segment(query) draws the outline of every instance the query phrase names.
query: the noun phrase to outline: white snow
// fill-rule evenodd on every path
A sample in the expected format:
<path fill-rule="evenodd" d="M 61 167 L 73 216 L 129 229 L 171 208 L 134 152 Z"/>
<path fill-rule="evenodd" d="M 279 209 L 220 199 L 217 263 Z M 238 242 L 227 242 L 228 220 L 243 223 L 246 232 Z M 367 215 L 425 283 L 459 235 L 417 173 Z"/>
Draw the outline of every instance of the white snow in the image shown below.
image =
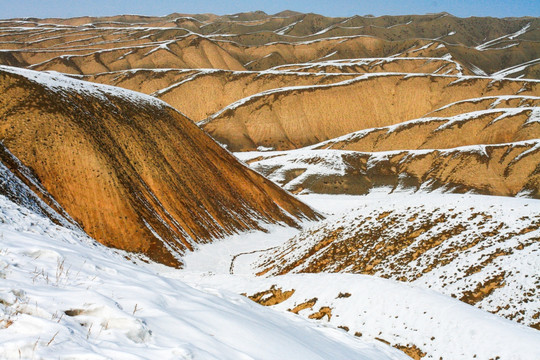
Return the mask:
<path fill-rule="evenodd" d="M 487 76 L 487 73 L 478 67 L 473 64 L 470 64 L 471 70 L 475 75 L 482 76 Z"/>
<path fill-rule="evenodd" d="M 275 30 L 274 32 L 279 35 L 284 35 L 293 28 L 295 28 L 293 27 L 304 20 L 302 19 L 299 20 L 288 25 L 279 29 Z"/>
<path fill-rule="evenodd" d="M 346 326 L 351 334 L 362 333 L 361 339 L 371 341 L 377 338 L 405 346 L 414 344 L 427 353 L 427 359 L 471 359 L 475 357 L 481 359 L 495 358 L 528 360 L 540 356 L 540 349 L 536 345 L 540 339 L 540 332 L 475 308 L 440 293 L 451 293 L 452 286 L 437 288 L 442 273 L 432 272 L 411 285 L 364 275 L 344 274 L 296 274 L 258 278 L 249 277 L 250 264 L 257 255 L 254 237 L 245 240 L 237 239 L 226 249 L 225 254 L 236 254 L 234 270 L 241 264 L 242 271 L 231 277 L 226 261 L 210 273 L 199 273 L 197 268 L 189 266 L 185 272 L 164 271 L 163 275 L 203 286 L 215 287 L 249 295 L 275 287 L 286 291 L 294 289 L 294 293 L 289 299 L 272 307 L 283 312 L 311 299 L 318 298 L 314 308 L 300 311 L 300 315 L 306 317 L 327 305 L 332 311 L 330 318 L 326 317 L 319 322 L 335 326 Z M 327 223 L 335 222 L 337 226 L 346 226 L 348 220 L 368 213 L 370 209 L 411 211 L 410 206 L 425 207 L 428 214 L 431 207 L 442 207 L 466 211 L 471 214 L 478 211 L 486 211 L 495 218 L 493 222 L 502 221 L 510 224 L 529 214 L 540 212 L 540 201 L 476 195 L 389 193 L 385 191 L 376 191 L 366 196 L 326 195 L 299 195 L 300 199 L 322 212 L 336 214 Z M 540 264 L 531 254 L 526 258 L 521 258 L 517 253 L 509 269 L 519 269 L 523 271 L 495 296 L 499 300 L 480 305 L 489 309 L 519 293 L 519 286 L 527 284 L 523 281 L 525 274 L 534 275 Z M 262 235 L 260 249 L 274 245 L 271 235 Z M 286 237 L 283 232 L 278 232 L 274 239 L 277 243 Z M 304 225 L 306 230 L 323 226 L 317 223 Z M 226 245 L 220 243 L 219 248 L 214 250 L 215 255 L 224 250 Z M 445 274 L 450 276 L 452 270 L 460 267 L 448 266 Z M 200 256 L 212 254 L 211 245 Z M 537 304 L 533 303 L 527 306 L 534 311 Z M 214 258 L 205 261 L 211 265 Z M 431 286 L 441 292 L 432 291 Z M 234 256 L 226 255 L 229 260 Z"/>
<path fill-rule="evenodd" d="M 181 281 L 163 277 L 144 266 L 134 264 L 124 258 L 129 255 L 114 251 L 97 244 L 82 233 L 59 227 L 0 196 L 0 278 L 0 357 L 4 359 L 47 359 L 51 358 L 74 359 L 321 359 L 337 358 L 378 359 L 406 359 L 404 355 L 384 345 L 366 343 L 331 327 L 319 325 L 290 314 L 281 314 L 257 305 L 245 298 L 227 291 L 208 288 L 195 289 Z"/>
<path fill-rule="evenodd" d="M 360 66 L 370 66 L 394 62 L 408 61 L 423 62 L 440 61 L 455 65 L 454 68 L 461 74 L 462 69 L 460 64 L 447 55 L 443 58 L 427 57 L 390 57 L 368 58 L 340 59 L 320 61 L 336 54 L 337 50 L 325 56 L 306 63 L 291 64 L 279 65 L 266 71 L 271 71 L 280 70 L 284 68 L 291 68 L 291 70 L 284 70 L 282 71 L 290 72 L 294 71 L 296 72 L 319 68 L 330 67 L 338 68 Z M 356 75 L 353 73 L 342 73 L 342 75 Z M 319 72 L 318 74 L 333 74 L 331 73 L 323 73 Z M 369 71 L 373 71 L 371 67 Z"/>
<path fill-rule="evenodd" d="M 30 70 L 14 67 L 0 65 L 0 71 L 22 76 L 29 80 L 49 89 L 60 95 L 66 92 L 75 92 L 84 95 L 89 95 L 106 100 L 109 95 L 123 98 L 134 103 L 149 103 L 157 107 L 170 107 L 168 104 L 154 97 L 137 92 L 117 87 L 93 83 L 74 79 L 56 72 L 43 72 Z"/>
<path fill-rule="evenodd" d="M 475 103 L 480 102 L 486 100 L 494 100 L 490 106 L 490 108 L 494 108 L 499 104 L 504 101 L 508 101 L 514 99 L 521 99 L 522 103 L 527 100 L 532 100 L 536 101 L 540 100 L 540 97 L 534 96 L 512 95 L 500 95 L 496 96 L 489 96 L 473 98 L 462 100 L 448 104 L 444 106 L 425 115 L 426 116 L 432 113 L 438 112 L 445 109 L 452 107 L 452 106 L 470 102 Z M 520 107 L 521 105 L 517 106 Z"/>
<path fill-rule="evenodd" d="M 509 39 L 512 40 L 527 32 L 531 25 L 531 23 L 529 23 L 526 25 L 521 29 L 514 33 L 506 35 L 504 35 L 498 38 L 491 40 L 479 45 L 474 49 L 478 50 L 483 51 L 491 48 L 496 43 L 505 39 Z"/>
<path fill-rule="evenodd" d="M 510 75 L 518 73 L 523 71 L 529 67 L 535 65 L 540 64 L 540 58 L 539 58 L 520 64 L 501 70 L 492 74 L 491 76 L 495 78 L 506 78 Z"/>
<path fill-rule="evenodd" d="M 463 153 L 476 154 L 488 158 L 488 150 L 504 147 L 530 147 L 536 149 L 540 140 L 534 139 L 515 142 L 498 144 L 481 144 L 442 149 L 397 150 L 373 152 L 366 152 L 332 149 L 319 149 L 319 147 L 332 141 L 316 144 L 312 146 L 294 150 L 282 151 L 259 152 L 255 151 L 234 153 L 240 160 L 247 162 L 254 160 L 249 164 L 251 168 L 259 172 L 289 191 L 293 191 L 304 188 L 304 183 L 311 178 L 318 178 L 326 176 L 343 176 L 351 169 L 347 159 L 351 157 L 363 157 L 367 159 L 366 169 L 368 170 L 380 163 L 386 161 L 390 158 L 400 154 L 405 155 L 401 161 L 405 162 L 411 158 L 418 157 L 431 153 L 443 155 L 451 155 Z M 312 191 L 307 188 L 302 190 L 299 194 L 308 194 Z M 534 152 L 530 149 L 523 152 L 521 157 Z M 416 190 L 420 193 L 430 189 L 422 187 Z M 440 191 L 451 191 L 451 188 L 442 187 Z M 400 185 L 392 191 L 399 191 L 403 190 Z M 535 111 L 534 118 L 539 115 Z M 429 186 L 428 181 L 423 186 Z M 516 157 L 515 161 L 520 160 Z"/>
<path fill-rule="evenodd" d="M 236 292 L 246 292 L 250 295 L 262 291 L 270 289 L 272 285 L 285 291 L 294 289 L 295 293 L 287 300 L 273 307 L 284 312 L 311 299 L 318 298 L 314 308 L 300 311 L 300 315 L 306 317 L 324 307 L 329 307 L 332 312 L 331 318 L 324 317 L 321 322 L 335 326 L 346 326 L 351 334 L 360 333 L 363 340 L 370 341 L 380 339 L 405 346 L 414 344 L 428 354 L 425 359 L 487 359 L 499 357 L 503 359 L 532 359 L 540 357 L 540 350 L 537 345 L 540 340 L 540 335 L 537 331 L 487 313 L 449 297 L 416 286 L 364 275 L 340 274 L 297 274 L 268 278 L 237 278 L 232 281 L 227 276 L 211 276 L 200 279 L 195 277 L 190 280 L 202 284 L 229 289 Z"/>

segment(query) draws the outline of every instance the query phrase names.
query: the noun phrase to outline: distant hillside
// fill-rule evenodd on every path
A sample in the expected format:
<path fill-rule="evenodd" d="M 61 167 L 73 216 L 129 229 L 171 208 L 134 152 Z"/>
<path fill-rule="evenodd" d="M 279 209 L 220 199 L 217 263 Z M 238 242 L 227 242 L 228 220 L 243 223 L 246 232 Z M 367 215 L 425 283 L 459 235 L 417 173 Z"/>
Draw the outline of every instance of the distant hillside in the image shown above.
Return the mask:
<path fill-rule="evenodd" d="M 161 17 L 126 15 L 99 18 L 83 17 L 68 19 L 7 19 L 0 22 L 1 50 L 0 63 L 13 66 L 30 67 L 39 70 L 54 70 L 69 73 L 84 74 L 140 68 L 212 68 L 236 70 L 262 70 L 283 64 L 314 61 L 323 58 L 338 59 L 420 55 L 434 57 L 449 54 L 469 70 L 484 74 L 503 72 L 508 76 L 538 77 L 537 61 L 540 48 L 540 20 L 534 17 L 512 18 L 469 17 L 459 18 L 446 13 L 423 15 L 393 16 L 358 16 L 335 18 L 314 14 L 287 12 L 268 16 L 264 11 L 221 16 L 206 14 L 195 15 L 177 14 Z"/>

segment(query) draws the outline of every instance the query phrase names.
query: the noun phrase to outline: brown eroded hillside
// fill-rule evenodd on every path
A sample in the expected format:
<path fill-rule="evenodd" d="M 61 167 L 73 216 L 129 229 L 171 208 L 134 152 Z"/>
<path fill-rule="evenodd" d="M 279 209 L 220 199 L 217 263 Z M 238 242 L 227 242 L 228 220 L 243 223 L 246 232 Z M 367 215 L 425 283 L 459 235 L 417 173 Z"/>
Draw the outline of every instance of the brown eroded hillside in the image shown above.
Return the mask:
<path fill-rule="evenodd" d="M 86 80 L 117 86 L 150 94 L 163 100 L 180 111 L 192 120 L 198 122 L 217 112 L 231 103 L 258 93 L 276 88 L 305 85 L 311 85 L 330 84 L 352 78 L 353 74 L 307 74 L 288 72 L 262 72 L 232 71 L 211 69 L 191 70 L 179 70 L 175 69 L 163 70 L 148 70 L 131 70 L 119 72 L 103 73 L 82 77 Z"/>
<path fill-rule="evenodd" d="M 205 135 L 192 122 L 160 100 L 126 90 L 74 80 L 60 75 L 54 75 L 2 66 L 0 70 L 0 87 L 2 91 L 0 115 L 3 121 L 0 130 L 3 144 L 18 161 L 31 170 L 41 185 L 89 235 L 109 246 L 146 254 L 152 259 L 171 265 L 180 265 L 179 255 L 199 243 L 209 242 L 214 238 L 240 231 L 260 228 L 261 223 L 285 222 L 293 226 L 298 218 L 316 218 L 318 214 L 270 182 L 236 161 L 234 157 Z"/>
<path fill-rule="evenodd" d="M 228 145 L 231 150 L 236 151 L 254 150 L 260 146 L 282 150 L 298 148 L 314 144 L 360 130 L 397 124 L 420 117 L 446 105 L 462 100 L 484 96 L 509 95 L 539 95 L 539 82 L 532 80 L 493 79 L 482 77 L 459 77 L 435 75 L 405 74 L 366 74 L 344 81 L 327 85 L 277 89 L 261 93 L 235 102 L 202 122 L 204 129 L 218 141 Z"/>
<path fill-rule="evenodd" d="M 370 153 L 349 151 L 300 149 L 295 151 L 242 153 L 236 154 L 253 168 L 293 193 L 307 192 L 334 194 L 365 194 L 377 188 L 386 188 L 390 191 L 407 190 L 426 192 L 437 190 L 448 192 L 463 193 L 470 192 L 491 195 L 509 196 L 524 195 L 538 199 L 540 195 L 540 150 L 539 141 L 535 139 L 515 143 L 467 146 L 441 150 L 400 150 Z"/>
<path fill-rule="evenodd" d="M 538 108 L 533 106 L 511 107 L 507 108 L 501 104 L 518 103 L 526 105 L 540 101 L 540 97 L 509 97 L 509 101 L 503 101 L 506 97 L 484 98 L 490 104 L 498 104 L 489 109 L 459 113 L 459 115 L 444 117 L 428 117 L 417 119 L 386 127 L 362 130 L 313 146 L 317 149 L 333 149 L 374 152 L 398 150 L 435 149 L 448 149 L 462 146 L 473 145 L 510 143 L 540 138 L 540 112 Z M 458 103 L 440 111 L 454 111 L 454 107 L 462 108 L 471 105 L 468 101 Z M 478 104 L 485 101 L 481 100 Z"/>
<path fill-rule="evenodd" d="M 491 74 L 536 61 L 540 47 L 539 19 L 531 17 L 501 19 L 493 18 L 458 18 L 445 13 L 429 15 L 333 18 L 314 14 L 286 13 L 271 15 L 259 12 L 220 16 L 210 14 L 194 15 L 176 14 L 160 17 L 126 15 L 100 18 L 84 17 L 69 19 L 9 19 L 0 21 L 0 63 L 8 65 L 33 68 L 37 70 L 52 70 L 76 74 L 94 74 L 98 72 L 145 68 L 211 68 L 241 70 L 263 70 L 280 65 L 296 63 L 314 62 L 321 59 L 340 59 L 405 56 L 442 57 L 448 53 L 468 71 L 473 71 L 478 75 Z M 538 72 L 532 69 L 527 74 L 535 77 Z M 521 75 L 519 71 L 507 74 L 513 77 Z"/>
<path fill-rule="evenodd" d="M 461 75 L 464 71 L 459 64 L 451 59 L 411 57 L 412 58 L 379 58 L 327 61 L 321 62 L 280 66 L 264 71 L 236 71 L 212 69 L 140 69 L 100 73 L 80 77 L 85 80 L 121 87 L 155 96 L 165 101 L 197 123 L 234 102 L 268 90 L 296 86 L 323 85 L 341 82 L 363 73 L 371 73 L 402 72 L 423 74 L 428 73 L 452 75 Z"/>

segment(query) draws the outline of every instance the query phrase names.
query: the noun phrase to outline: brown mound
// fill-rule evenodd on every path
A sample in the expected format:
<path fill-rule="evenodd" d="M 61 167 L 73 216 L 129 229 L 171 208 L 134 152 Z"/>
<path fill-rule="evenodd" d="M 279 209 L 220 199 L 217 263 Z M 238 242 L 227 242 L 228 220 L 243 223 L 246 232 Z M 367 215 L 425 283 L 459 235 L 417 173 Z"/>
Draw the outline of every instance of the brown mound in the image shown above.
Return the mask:
<path fill-rule="evenodd" d="M 260 228 L 259 222 L 285 222 L 294 226 L 295 218 L 319 216 L 309 208 L 254 172 L 237 162 L 233 157 L 200 131 L 192 122 L 161 101 L 133 92 L 15 68 L 1 67 L 0 72 L 0 88 L 2 92 L 0 115 L 3 119 L 0 135 L 6 148 L 25 165 L 29 167 L 46 190 L 92 237 L 109 246 L 146 254 L 151 258 L 169 265 L 180 265 L 179 255 L 196 244 L 239 231 Z"/>

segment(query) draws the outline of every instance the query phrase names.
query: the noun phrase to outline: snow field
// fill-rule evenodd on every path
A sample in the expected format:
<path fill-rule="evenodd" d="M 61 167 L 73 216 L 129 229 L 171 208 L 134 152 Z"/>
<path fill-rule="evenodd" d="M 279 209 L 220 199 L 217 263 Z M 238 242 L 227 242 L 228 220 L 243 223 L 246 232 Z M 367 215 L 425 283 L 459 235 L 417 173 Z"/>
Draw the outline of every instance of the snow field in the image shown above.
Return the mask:
<path fill-rule="evenodd" d="M 146 267 L 134 264 L 126 259 L 128 254 L 105 248 L 80 232 L 59 227 L 0 196 L 0 358 L 9 359 L 234 359 L 406 359 L 403 354 L 385 345 L 368 344 L 338 330 L 308 322 L 299 317 L 280 313 L 264 308 L 241 296 L 215 289 L 197 290 L 181 281 L 163 277 Z"/>

